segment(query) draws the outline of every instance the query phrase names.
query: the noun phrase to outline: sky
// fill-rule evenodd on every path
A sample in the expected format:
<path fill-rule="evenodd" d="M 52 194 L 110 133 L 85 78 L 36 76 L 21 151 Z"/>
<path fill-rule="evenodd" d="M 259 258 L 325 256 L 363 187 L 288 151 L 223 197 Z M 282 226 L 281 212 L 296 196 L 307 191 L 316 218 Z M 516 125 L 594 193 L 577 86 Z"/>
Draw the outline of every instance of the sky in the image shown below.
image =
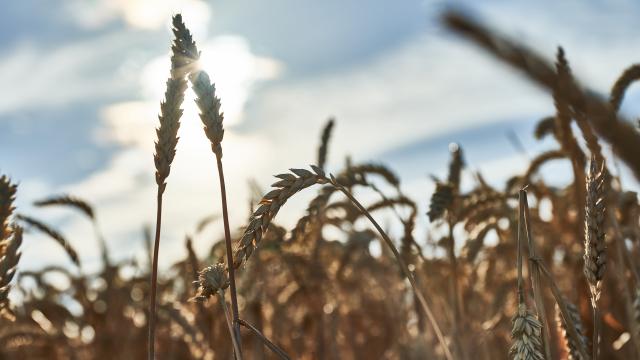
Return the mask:
<path fill-rule="evenodd" d="M 329 0 L 315 3 L 293 0 L 254 1 L 154 0 L 60 0 L 53 7 L 50 0 L 8 1 L 0 33 L 0 171 L 19 183 L 18 211 L 47 221 L 68 237 L 90 269 L 97 267 L 98 253 L 91 226 L 85 219 L 64 209 L 34 209 L 31 202 L 53 195 L 70 193 L 94 203 L 111 252 L 117 259 L 144 258 L 142 226 L 154 225 L 156 185 L 154 179 L 153 153 L 158 111 L 169 69 L 170 17 L 180 11 L 202 52 L 202 62 L 219 91 L 225 116 L 224 162 L 232 228 L 237 229 L 248 219 L 249 179 L 267 189 L 273 174 L 314 162 L 320 131 L 329 116 L 337 119 L 329 151 L 329 171 L 340 171 L 348 154 L 357 162 L 372 161 L 387 164 L 401 176 L 403 189 L 425 209 L 433 187 L 428 175 L 444 176 L 448 160 L 448 143 L 457 142 L 463 147 L 469 166 L 500 187 L 506 178 L 525 169 L 528 158 L 554 144 L 534 140 L 531 134 L 536 121 L 553 113 L 552 97 L 471 44 L 446 31 L 437 20 L 445 8 L 457 7 L 552 59 L 558 45 L 563 45 L 575 75 L 592 89 L 605 95 L 619 74 L 640 57 L 636 14 L 640 8 L 634 1 L 435 1 Z M 179 142 L 164 201 L 161 267 L 166 267 L 184 255 L 184 238 L 203 216 L 221 213 L 215 163 L 189 91 L 186 96 Z M 39 268 L 45 264 L 69 264 L 62 250 L 37 234 L 28 234 L 23 249 L 23 266 Z M 276 220 L 290 227 L 313 192 L 293 198 Z M 223 233 L 219 221 L 194 243 L 197 250 L 206 251 Z M 631 119 L 640 111 L 637 88 L 629 91 L 622 109 Z M 520 154 L 507 137 L 514 132 L 527 150 Z M 562 179 L 563 166 L 551 166 L 552 175 Z M 418 225 L 429 226 L 424 215 Z"/>

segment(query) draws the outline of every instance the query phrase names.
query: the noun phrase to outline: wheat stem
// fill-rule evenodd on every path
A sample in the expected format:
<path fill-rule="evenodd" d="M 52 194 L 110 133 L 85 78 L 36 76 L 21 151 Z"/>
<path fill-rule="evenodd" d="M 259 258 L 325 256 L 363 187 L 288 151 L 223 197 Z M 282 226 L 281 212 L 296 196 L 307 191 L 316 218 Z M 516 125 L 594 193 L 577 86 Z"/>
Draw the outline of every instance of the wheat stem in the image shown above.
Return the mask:
<path fill-rule="evenodd" d="M 241 360 L 242 358 L 240 347 L 238 343 L 233 325 L 233 321 L 228 308 L 224 295 L 223 289 L 219 289 L 218 294 L 219 300 L 223 308 L 225 316 L 226 321 L 232 342 L 236 359 Z"/>
<path fill-rule="evenodd" d="M 227 268 L 229 273 L 230 287 L 230 295 L 231 299 L 235 340 L 239 345 L 237 350 L 239 351 L 237 354 L 238 358 L 242 359 L 241 346 L 241 335 L 238 321 L 239 319 L 239 314 L 235 276 L 235 270 L 233 266 L 233 251 L 229 225 L 227 203 L 225 182 L 221 157 L 221 154 L 216 153 L 217 164 L 218 170 L 222 204 L 225 239 L 226 254 L 227 260 Z"/>
<path fill-rule="evenodd" d="M 524 222 L 530 259 L 530 274 L 538 318 L 543 327 L 542 332 L 546 358 L 548 359 L 552 359 L 550 345 L 550 334 L 547 321 L 546 320 L 546 312 L 540 278 L 540 270 L 537 262 L 531 260 L 537 258 L 535 243 L 533 239 L 531 227 L 529 223 L 530 219 L 530 213 L 527 198 L 527 194 L 525 190 L 520 190 L 519 195 L 520 199 L 520 203 L 524 211 Z"/>
<path fill-rule="evenodd" d="M 361 203 L 343 186 L 335 182 L 335 178 L 332 177 L 331 184 L 344 194 L 368 219 L 380 234 L 386 244 L 392 252 L 404 275 L 409 281 L 413 291 L 417 297 L 430 322 L 433 327 L 441 346 L 447 359 L 452 360 L 453 357 L 447 345 L 443 334 L 426 300 L 418 288 L 418 286 L 413 276 L 393 243 L 386 233 Z"/>
<path fill-rule="evenodd" d="M 157 274 L 159 251 L 161 222 L 162 216 L 162 188 L 159 185 L 157 195 L 157 204 L 156 225 L 154 246 L 152 263 L 151 286 L 149 309 L 149 329 L 148 342 L 149 360 L 155 360 L 155 337 L 156 315 L 157 302 L 156 298 L 157 294 Z"/>
<path fill-rule="evenodd" d="M 291 358 L 282 349 L 275 344 L 262 334 L 259 330 L 249 323 L 242 319 L 238 319 L 238 323 L 248 329 L 256 335 L 268 348 L 282 359 L 288 360 Z"/>

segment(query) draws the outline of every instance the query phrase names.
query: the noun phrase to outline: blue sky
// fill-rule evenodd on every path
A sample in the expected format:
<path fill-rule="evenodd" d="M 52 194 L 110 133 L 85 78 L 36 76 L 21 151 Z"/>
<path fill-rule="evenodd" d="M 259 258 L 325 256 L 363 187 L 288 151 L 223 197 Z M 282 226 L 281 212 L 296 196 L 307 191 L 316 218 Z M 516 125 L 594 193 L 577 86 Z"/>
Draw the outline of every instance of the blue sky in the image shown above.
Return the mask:
<path fill-rule="evenodd" d="M 508 143 L 506 132 L 515 131 L 532 155 L 552 144 L 535 142 L 530 135 L 536 120 L 554 112 L 550 96 L 461 39 L 446 32 L 437 22 L 445 1 L 342 1 L 304 2 L 292 0 L 260 1 L 149 0 L 67 0 L 52 6 L 47 0 L 27 0 L 5 3 L 5 20 L 0 26 L 0 170 L 20 182 L 18 210 L 44 218 L 59 227 L 89 261 L 97 256 L 90 229 L 90 225 L 65 211 L 32 209 L 31 201 L 57 193 L 73 193 L 96 203 L 102 226 L 118 258 L 136 256 L 141 250 L 141 225 L 153 222 L 155 189 L 152 160 L 154 133 L 164 82 L 168 74 L 169 24 L 171 14 L 181 11 L 203 52 L 203 63 L 218 86 L 226 115 L 225 164 L 231 203 L 231 226 L 240 226 L 247 217 L 248 178 L 267 186 L 271 175 L 292 167 L 301 167 L 314 160 L 319 132 L 328 116 L 336 116 L 337 124 L 330 150 L 330 169 L 338 170 L 348 153 L 358 160 L 385 161 L 403 177 L 405 190 L 426 207 L 432 186 L 427 174 L 444 174 L 449 141 L 461 142 L 470 164 L 496 184 L 525 167 L 524 158 Z M 535 2 L 509 1 L 460 1 L 446 2 L 465 9 L 497 29 L 524 42 L 551 58 L 558 45 L 563 45 L 576 75 L 592 88 L 605 94 L 620 72 L 640 57 L 636 16 L 640 7 L 631 1 L 544 1 Z M 191 98 L 188 94 L 178 150 L 167 192 L 162 254 L 165 265 L 183 254 L 183 237 L 202 216 L 220 212 L 213 158 L 202 132 Z M 64 254 L 36 236 L 24 245 L 26 264 L 65 263 Z M 289 225 L 304 206 L 304 194 L 281 213 L 281 221 Z M 637 92 L 631 89 L 622 110 L 630 116 L 640 111 Z M 204 249 L 222 233 L 215 225 L 197 247 Z"/>

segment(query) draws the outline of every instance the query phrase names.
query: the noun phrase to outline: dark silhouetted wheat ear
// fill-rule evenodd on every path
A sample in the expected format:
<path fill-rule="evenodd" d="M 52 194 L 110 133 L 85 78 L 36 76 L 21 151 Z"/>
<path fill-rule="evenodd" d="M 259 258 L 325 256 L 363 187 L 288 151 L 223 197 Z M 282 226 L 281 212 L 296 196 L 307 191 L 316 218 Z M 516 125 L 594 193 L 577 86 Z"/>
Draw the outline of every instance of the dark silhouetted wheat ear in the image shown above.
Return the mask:
<path fill-rule="evenodd" d="M 317 166 L 322 169 L 325 170 L 326 163 L 328 150 L 328 145 L 332 132 L 335 122 L 335 118 L 330 118 L 323 129 L 321 137 L 321 142 L 318 151 Z"/>

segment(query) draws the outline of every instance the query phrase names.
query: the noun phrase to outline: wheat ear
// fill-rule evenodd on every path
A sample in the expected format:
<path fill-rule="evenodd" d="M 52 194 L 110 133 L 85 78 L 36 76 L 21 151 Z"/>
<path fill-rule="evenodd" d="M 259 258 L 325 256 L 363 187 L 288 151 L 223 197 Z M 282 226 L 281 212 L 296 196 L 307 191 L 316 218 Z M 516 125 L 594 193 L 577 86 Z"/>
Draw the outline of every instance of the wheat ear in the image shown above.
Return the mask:
<path fill-rule="evenodd" d="M 14 276 L 21 256 L 19 251 L 22 241 L 22 230 L 20 227 L 14 226 L 11 238 L 2 241 L 4 250 L 2 257 L 0 257 L 0 316 L 10 319 L 14 318 L 9 308 L 8 295 L 10 288 L 10 283 Z"/>
<path fill-rule="evenodd" d="M 604 167 L 604 162 L 600 168 L 593 156 L 592 158 L 586 183 L 585 228 L 584 273 L 588 282 L 590 291 L 594 325 L 593 338 L 593 359 L 596 360 L 599 346 L 599 337 L 600 323 L 598 311 L 598 301 L 600 297 L 602 288 L 602 283 L 607 262 L 606 255 L 605 230 L 605 214 L 604 181 L 605 174 Z"/>
<path fill-rule="evenodd" d="M 563 337 L 568 356 L 568 360 L 589 360 L 583 358 L 580 354 L 578 350 L 581 347 L 586 348 L 588 339 L 584 334 L 584 328 L 580 316 L 580 314 L 577 307 L 566 299 L 564 299 L 571 319 L 580 339 L 581 343 L 577 345 L 569 334 L 566 322 L 562 316 L 559 308 L 556 304 L 556 319 L 561 333 Z"/>
<path fill-rule="evenodd" d="M 159 127 L 156 131 L 157 139 L 155 146 L 154 162 L 156 169 L 155 177 L 157 185 L 157 203 L 156 226 L 153 260 L 152 259 L 151 291 L 149 307 L 149 321 L 148 356 L 149 360 L 154 360 L 155 354 L 156 297 L 157 293 L 157 276 L 162 214 L 162 202 L 163 194 L 166 188 L 166 180 L 170 172 L 170 167 L 175 155 L 178 138 L 177 134 L 180 126 L 180 118 L 183 112 L 181 108 L 187 84 L 185 77 L 185 67 L 189 62 L 187 57 L 179 50 L 183 48 L 184 39 L 179 35 L 183 35 L 176 23 L 181 23 L 181 15 L 176 15 L 173 20 L 173 30 L 175 37 L 172 47 L 171 74 L 166 83 L 166 89 L 164 101 L 160 104 Z"/>
<path fill-rule="evenodd" d="M 14 206 L 15 197 L 17 190 L 17 185 L 11 183 L 10 179 L 6 176 L 0 176 L 0 257 L 4 254 L 3 250 L 5 245 L 3 242 L 9 239 L 12 231 L 10 224 L 10 219 L 15 209 Z"/>
<path fill-rule="evenodd" d="M 526 304 L 520 303 L 516 314 L 512 319 L 513 328 L 511 334 L 512 344 L 509 352 L 513 360 L 541 360 L 545 359 L 543 351 L 542 338 L 541 334 L 542 330 L 542 325 L 534 314 L 528 310 Z"/>
<path fill-rule="evenodd" d="M 330 118 L 327 122 L 323 129 L 321 137 L 321 143 L 318 149 L 318 153 L 317 166 L 322 169 L 325 170 L 328 149 L 328 145 L 332 132 L 335 122 L 335 118 Z"/>

